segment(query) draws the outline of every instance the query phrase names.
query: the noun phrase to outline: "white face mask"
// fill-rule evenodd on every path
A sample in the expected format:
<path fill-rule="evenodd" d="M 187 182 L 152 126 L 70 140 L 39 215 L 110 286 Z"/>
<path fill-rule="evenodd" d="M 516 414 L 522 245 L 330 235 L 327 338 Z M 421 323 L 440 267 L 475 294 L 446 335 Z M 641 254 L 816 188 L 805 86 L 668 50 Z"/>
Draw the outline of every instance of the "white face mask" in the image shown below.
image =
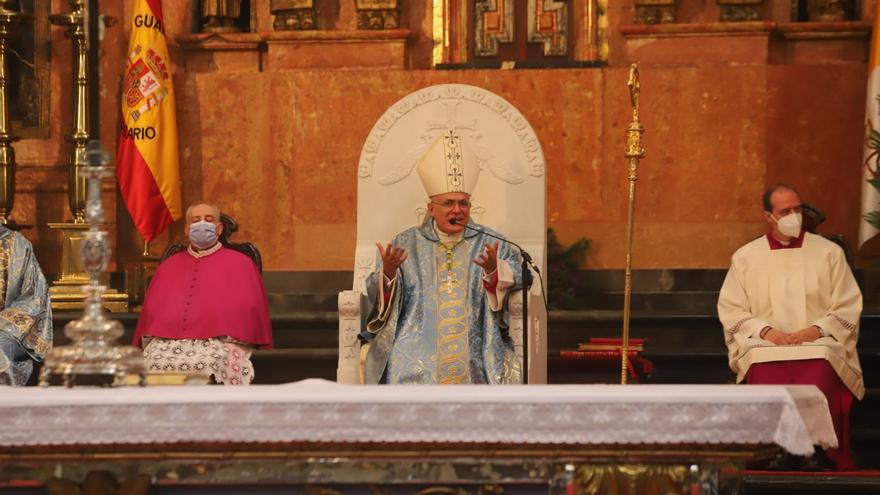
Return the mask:
<path fill-rule="evenodd" d="M 206 249 L 213 246 L 217 241 L 218 237 L 216 224 L 205 221 L 199 221 L 189 225 L 189 240 L 197 249 Z"/>
<path fill-rule="evenodd" d="M 798 212 L 793 212 L 777 220 L 775 219 L 779 232 L 788 237 L 793 237 L 791 238 L 799 237 L 802 229 L 802 214 Z"/>

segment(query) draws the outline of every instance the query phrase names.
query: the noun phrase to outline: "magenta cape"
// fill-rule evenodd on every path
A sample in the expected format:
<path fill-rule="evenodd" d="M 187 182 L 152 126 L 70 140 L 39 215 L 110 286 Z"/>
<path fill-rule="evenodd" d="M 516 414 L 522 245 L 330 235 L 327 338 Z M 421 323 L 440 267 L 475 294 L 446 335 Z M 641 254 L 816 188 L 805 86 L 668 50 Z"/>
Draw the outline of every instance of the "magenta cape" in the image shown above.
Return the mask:
<path fill-rule="evenodd" d="M 161 263 L 148 288 L 143 308 L 133 339 L 133 345 L 141 346 L 143 337 L 158 337 L 176 339 L 201 339 L 225 336 L 263 348 L 272 347 L 273 342 L 267 301 L 261 277 L 254 262 L 243 254 L 226 248 L 222 248 L 210 255 L 202 258 L 195 258 L 187 251 L 180 252 Z"/>

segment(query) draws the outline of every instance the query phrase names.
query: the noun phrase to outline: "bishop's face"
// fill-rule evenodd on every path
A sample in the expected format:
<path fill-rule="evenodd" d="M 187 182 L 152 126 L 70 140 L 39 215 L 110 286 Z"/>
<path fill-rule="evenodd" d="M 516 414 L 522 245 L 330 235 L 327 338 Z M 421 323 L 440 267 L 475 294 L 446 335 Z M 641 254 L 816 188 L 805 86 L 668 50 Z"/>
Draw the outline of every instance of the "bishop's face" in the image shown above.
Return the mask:
<path fill-rule="evenodd" d="M 453 192 L 432 196 L 427 206 L 429 214 L 431 215 L 440 231 L 449 234 L 457 234 L 464 230 L 463 225 L 469 224 L 470 214 L 470 195 L 460 192 Z M 453 225 L 451 220 L 455 220 L 457 224 Z"/>

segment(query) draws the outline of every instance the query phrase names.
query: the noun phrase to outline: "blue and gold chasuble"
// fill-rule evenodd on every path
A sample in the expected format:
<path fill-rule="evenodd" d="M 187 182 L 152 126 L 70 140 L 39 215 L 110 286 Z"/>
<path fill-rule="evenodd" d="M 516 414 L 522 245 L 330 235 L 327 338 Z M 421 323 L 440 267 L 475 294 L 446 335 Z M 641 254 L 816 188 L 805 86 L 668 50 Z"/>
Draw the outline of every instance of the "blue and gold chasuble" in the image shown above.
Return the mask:
<path fill-rule="evenodd" d="M 25 385 L 32 373 L 34 361 L 40 361 L 51 347 L 53 339 L 52 326 L 52 315 L 46 280 L 34 255 L 32 247 L 28 241 L 18 233 L 0 226 L 0 385 Z"/>
<path fill-rule="evenodd" d="M 483 282 L 483 269 L 473 262 L 492 238 L 467 229 L 460 241 L 443 244 L 435 231 L 433 218 L 425 222 L 396 236 L 392 245 L 405 248 L 409 256 L 399 269 L 385 318 L 379 321 L 382 274 L 381 257 L 366 283 L 368 301 L 367 322 L 361 335 L 362 340 L 370 343 L 364 366 L 364 383 L 402 383 L 433 384 L 483 383 L 496 384 L 521 383 L 521 364 L 508 333 L 506 302 L 500 301 L 500 311 L 492 311 Z M 520 255 L 501 241 L 498 251 L 498 264 L 507 263 L 514 274 L 514 289 L 520 287 Z M 471 223 L 475 227 L 497 235 L 493 230 Z"/>

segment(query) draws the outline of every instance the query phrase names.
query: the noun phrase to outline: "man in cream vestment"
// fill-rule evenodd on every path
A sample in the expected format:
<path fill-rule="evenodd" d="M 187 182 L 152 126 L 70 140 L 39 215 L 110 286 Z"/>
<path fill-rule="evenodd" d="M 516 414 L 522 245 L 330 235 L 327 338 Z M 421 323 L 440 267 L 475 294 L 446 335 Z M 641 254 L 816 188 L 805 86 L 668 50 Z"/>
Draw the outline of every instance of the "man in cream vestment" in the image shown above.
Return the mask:
<path fill-rule="evenodd" d="M 852 396 L 861 399 L 865 392 L 856 346 L 862 303 L 861 293 L 840 247 L 822 237 L 803 231 L 799 196 L 791 186 L 779 185 L 764 193 L 764 215 L 771 228 L 769 233 L 743 246 L 733 254 L 730 268 L 720 292 L 718 310 L 729 352 L 729 365 L 737 375 L 737 382 L 746 380 L 750 383 L 802 383 L 813 380 L 828 397 L 834 417 L 844 459 L 834 459 L 840 467 L 849 463 L 845 431 Z M 798 368 L 768 367 L 762 363 L 788 362 Z"/>
<path fill-rule="evenodd" d="M 428 215 L 422 224 L 402 232 L 387 246 L 377 245 L 381 256 L 373 272 L 366 280 L 369 322 L 361 335 L 365 383 L 491 383 L 521 383 L 521 365 L 508 332 L 506 302 L 507 292 L 520 282 L 520 255 L 509 246 L 473 229 L 500 235 L 470 221 L 470 199 L 480 171 L 479 161 L 471 150 L 472 143 L 450 130 L 435 141 L 416 167 L 429 199 L 427 206 Z"/>

